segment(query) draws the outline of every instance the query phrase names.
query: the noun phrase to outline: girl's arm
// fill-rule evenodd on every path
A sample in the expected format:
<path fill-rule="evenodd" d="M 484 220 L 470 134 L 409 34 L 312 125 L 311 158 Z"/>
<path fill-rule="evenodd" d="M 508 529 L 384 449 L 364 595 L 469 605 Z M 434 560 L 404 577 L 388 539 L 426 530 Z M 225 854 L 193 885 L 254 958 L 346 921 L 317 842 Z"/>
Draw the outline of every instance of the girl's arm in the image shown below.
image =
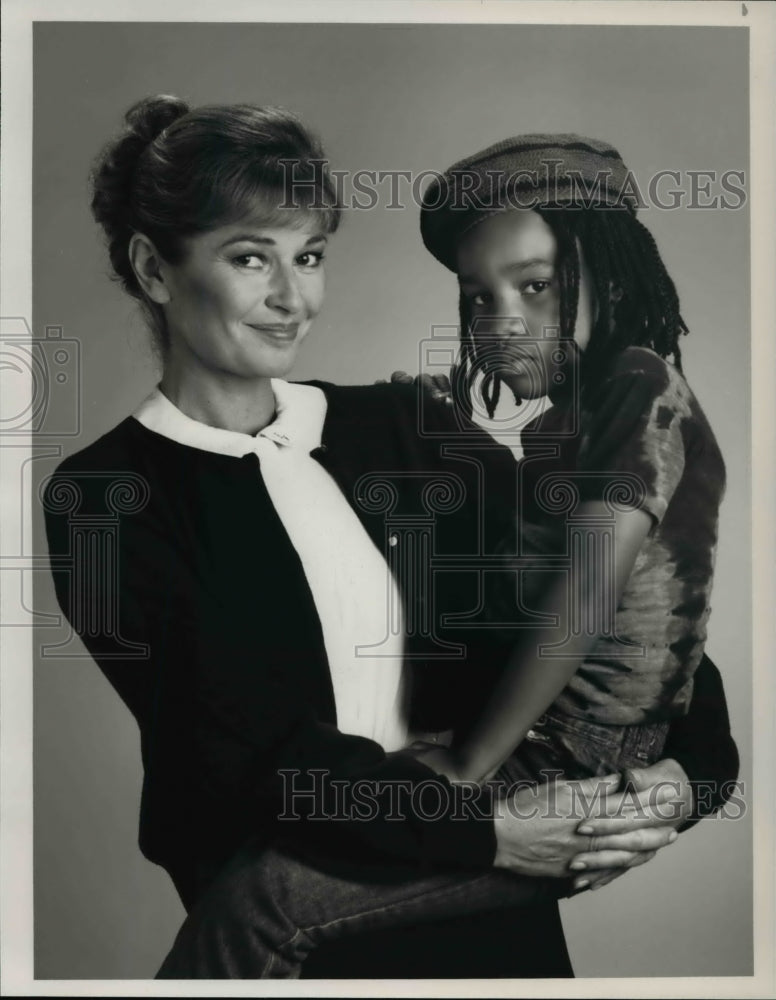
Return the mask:
<path fill-rule="evenodd" d="M 644 510 L 630 509 L 615 515 L 613 566 L 595 565 L 589 559 L 577 571 L 558 573 L 537 610 L 554 616 L 556 623 L 536 629 L 526 629 L 514 649 L 505 669 L 483 713 L 463 745 L 452 751 L 428 751 L 420 759 L 453 780 L 483 781 L 492 775 L 510 755 L 534 723 L 554 701 L 576 671 L 599 637 L 583 628 L 572 631 L 573 622 L 596 622 L 600 620 L 600 586 L 597 582 L 605 572 L 614 581 L 611 595 L 612 609 L 616 608 L 631 572 L 637 555 L 654 521 Z M 592 519 L 611 518 L 611 508 L 600 501 L 586 501 L 579 505 L 576 515 L 591 516 L 591 531 L 595 530 Z M 556 645 L 565 638 L 563 658 L 543 656 L 542 647 Z M 594 545 L 594 558 L 597 563 L 602 546 Z"/>

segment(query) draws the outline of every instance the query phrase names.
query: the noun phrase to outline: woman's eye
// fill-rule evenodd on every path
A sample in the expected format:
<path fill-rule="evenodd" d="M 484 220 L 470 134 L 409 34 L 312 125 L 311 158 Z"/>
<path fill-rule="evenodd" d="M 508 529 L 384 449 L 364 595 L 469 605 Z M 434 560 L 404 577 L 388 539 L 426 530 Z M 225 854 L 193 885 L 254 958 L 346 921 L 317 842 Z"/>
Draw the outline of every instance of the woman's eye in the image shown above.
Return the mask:
<path fill-rule="evenodd" d="M 488 294 L 483 292 L 472 295 L 469 298 L 471 305 L 478 307 L 482 307 L 486 305 L 488 301 Z"/>
<path fill-rule="evenodd" d="M 304 268 L 315 269 L 324 261 L 324 253 L 321 251 L 306 251 L 297 258 L 297 263 Z"/>
<path fill-rule="evenodd" d="M 266 261 L 264 257 L 258 254 L 251 253 L 249 254 L 243 254 L 236 257 L 233 260 L 237 266 L 252 269 L 260 269 L 265 265 Z"/>

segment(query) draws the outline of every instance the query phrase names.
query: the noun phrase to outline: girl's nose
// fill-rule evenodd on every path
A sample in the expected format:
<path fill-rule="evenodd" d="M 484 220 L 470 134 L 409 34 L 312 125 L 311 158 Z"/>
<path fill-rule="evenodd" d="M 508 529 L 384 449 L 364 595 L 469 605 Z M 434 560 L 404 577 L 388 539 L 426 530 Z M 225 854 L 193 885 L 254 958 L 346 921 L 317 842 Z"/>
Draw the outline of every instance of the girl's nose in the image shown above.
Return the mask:
<path fill-rule="evenodd" d="M 507 315 L 501 316 L 496 315 L 489 317 L 476 317 L 473 323 L 473 333 L 480 333 L 491 337 L 497 340 L 504 340 L 529 336 L 530 332 L 525 321 L 521 316 Z"/>

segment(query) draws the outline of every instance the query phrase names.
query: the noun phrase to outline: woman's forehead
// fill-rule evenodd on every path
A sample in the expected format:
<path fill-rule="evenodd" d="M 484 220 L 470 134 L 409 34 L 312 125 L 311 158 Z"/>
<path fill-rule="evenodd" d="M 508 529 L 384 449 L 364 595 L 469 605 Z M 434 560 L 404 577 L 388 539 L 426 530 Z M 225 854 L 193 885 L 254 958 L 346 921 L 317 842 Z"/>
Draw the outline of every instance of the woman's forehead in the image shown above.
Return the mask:
<path fill-rule="evenodd" d="M 270 228 L 317 231 L 324 234 L 330 231 L 331 206 L 319 207 L 313 199 L 312 205 L 297 199 L 292 192 L 273 191 L 259 194 L 234 205 L 234 210 L 230 218 L 245 224 Z"/>
<path fill-rule="evenodd" d="M 264 233 L 271 231 L 298 235 L 303 239 L 314 237 L 325 238 L 329 230 L 322 212 L 314 208 L 285 204 L 280 200 L 272 202 L 254 200 L 250 203 L 236 208 L 219 228 L 252 233 Z"/>

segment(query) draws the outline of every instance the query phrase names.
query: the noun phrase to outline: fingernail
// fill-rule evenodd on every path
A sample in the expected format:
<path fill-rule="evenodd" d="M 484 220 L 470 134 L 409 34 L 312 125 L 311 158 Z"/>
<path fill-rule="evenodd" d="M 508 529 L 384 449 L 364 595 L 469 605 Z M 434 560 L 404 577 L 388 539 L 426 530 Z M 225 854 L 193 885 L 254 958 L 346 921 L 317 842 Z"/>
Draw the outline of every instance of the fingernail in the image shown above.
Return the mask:
<path fill-rule="evenodd" d="M 669 843 L 673 843 L 678 837 L 678 835 L 677 831 L 673 830 L 672 830 L 668 837 Z"/>
<path fill-rule="evenodd" d="M 594 831 L 593 832 L 593 828 L 587 825 L 578 827 L 577 833 L 581 835 L 592 835 Z"/>
<path fill-rule="evenodd" d="M 574 888 L 579 890 L 586 888 L 590 885 L 590 881 L 587 879 L 582 879 L 580 880 L 575 880 L 574 884 Z"/>
<path fill-rule="evenodd" d="M 570 868 L 573 870 L 585 870 L 587 867 L 585 863 L 581 861 L 575 861 L 570 864 Z"/>
<path fill-rule="evenodd" d="M 600 888 L 600 885 L 601 884 L 597 883 L 593 885 L 592 886 L 590 891 L 595 891 Z"/>

